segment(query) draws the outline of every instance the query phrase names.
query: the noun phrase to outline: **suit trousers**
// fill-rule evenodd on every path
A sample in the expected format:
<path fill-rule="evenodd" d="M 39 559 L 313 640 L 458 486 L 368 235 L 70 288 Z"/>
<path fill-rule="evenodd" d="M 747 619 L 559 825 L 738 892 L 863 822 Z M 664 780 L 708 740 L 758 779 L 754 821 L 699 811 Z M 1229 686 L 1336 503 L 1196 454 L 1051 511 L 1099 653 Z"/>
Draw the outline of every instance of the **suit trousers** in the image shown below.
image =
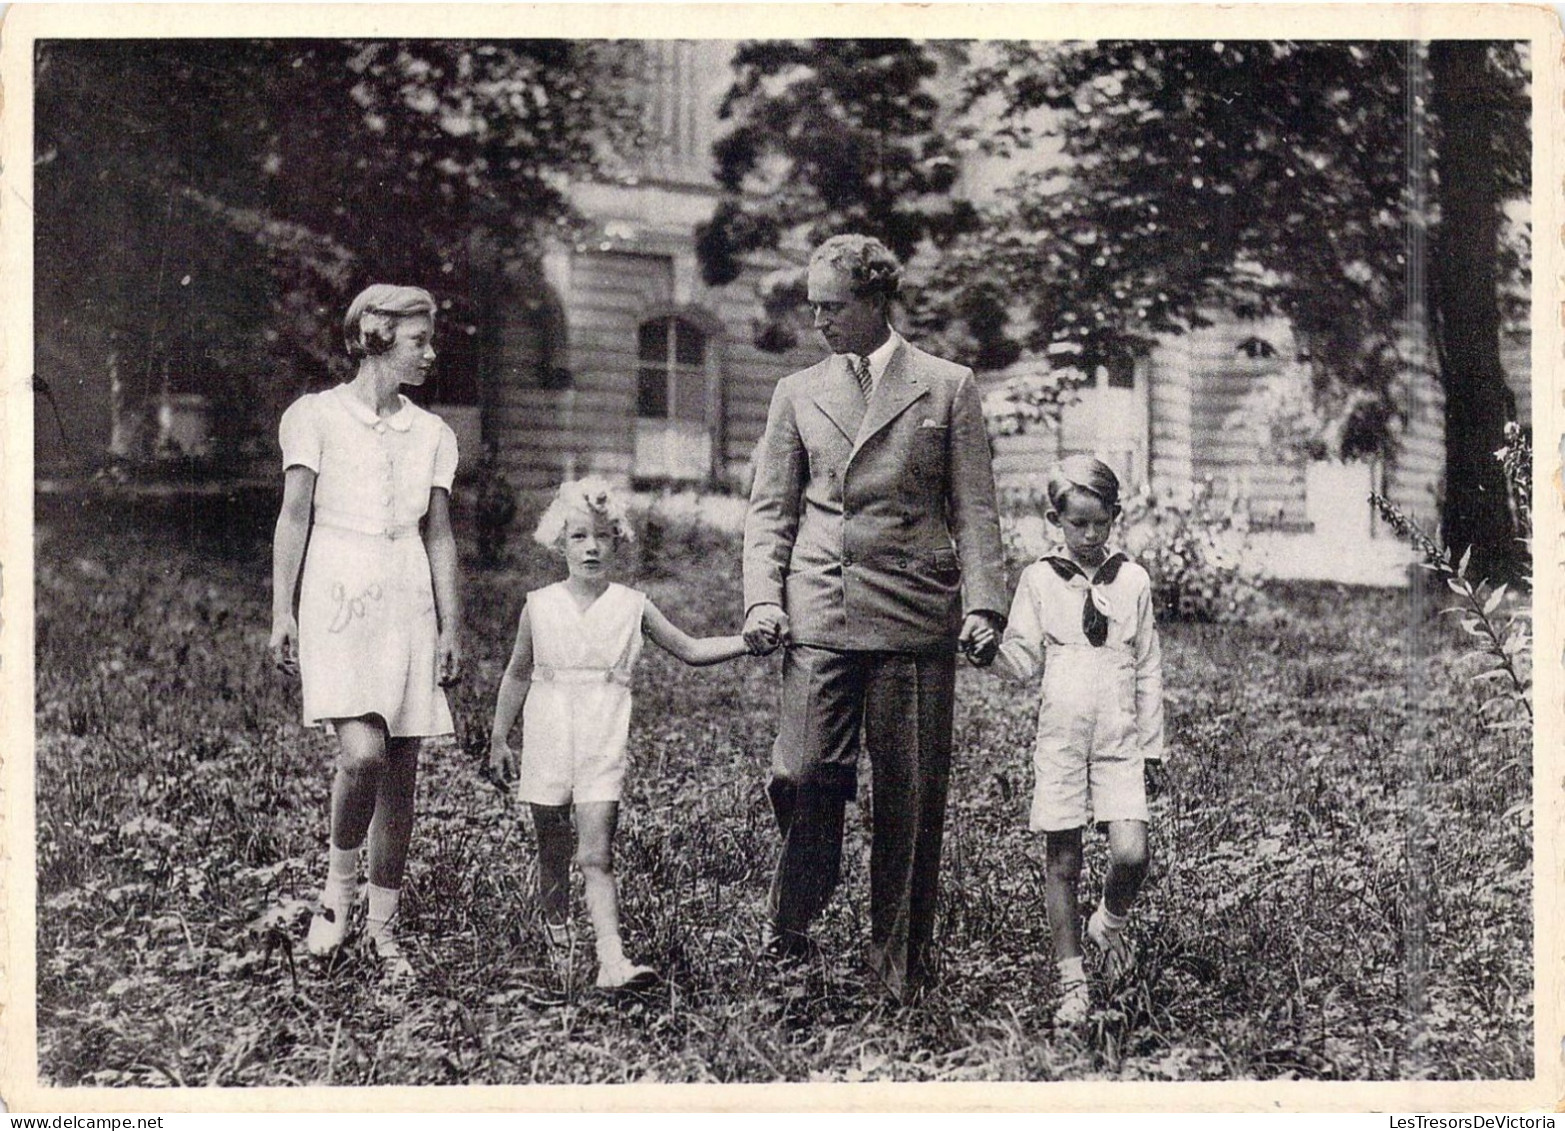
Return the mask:
<path fill-rule="evenodd" d="M 840 651 L 795 644 L 784 658 L 779 734 L 774 749 L 770 797 L 783 842 L 769 900 L 774 929 L 783 943 L 798 943 L 829 900 L 840 878 L 844 808 L 856 792 L 858 754 L 862 746 L 871 767 L 871 963 L 888 991 L 899 997 L 927 979 L 938 889 L 938 871 L 950 770 L 956 653 L 953 645 L 925 652 Z"/>

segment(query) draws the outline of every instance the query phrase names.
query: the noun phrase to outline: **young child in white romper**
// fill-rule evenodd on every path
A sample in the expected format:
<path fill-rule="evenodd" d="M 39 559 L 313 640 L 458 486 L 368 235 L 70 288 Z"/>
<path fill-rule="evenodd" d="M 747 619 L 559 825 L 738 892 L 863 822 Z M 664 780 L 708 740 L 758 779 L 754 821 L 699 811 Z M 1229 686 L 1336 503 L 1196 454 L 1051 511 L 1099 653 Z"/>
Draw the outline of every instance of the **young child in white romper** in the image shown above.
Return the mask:
<path fill-rule="evenodd" d="M 1109 536 L 1120 512 L 1118 479 L 1110 468 L 1090 456 L 1072 456 L 1052 466 L 1048 478 L 1046 519 L 1063 534 L 1064 552 L 1050 554 L 1026 568 L 1019 582 L 999 655 L 1000 669 L 1028 682 L 1042 675 L 1034 760 L 1035 784 L 1029 827 L 1046 834 L 1045 901 L 1063 993 L 1055 1015 L 1056 1024 L 1077 1024 L 1089 1016 L 1090 1000 L 1082 959 L 1077 887 L 1082 865 L 1082 828 L 1093 822 L 1107 826 L 1111 859 L 1101 898 L 1087 925 L 1087 937 L 1103 954 L 1109 979 L 1119 976 L 1130 959 L 1122 928 L 1149 867 L 1147 785 L 1158 786 L 1163 752 L 1163 714 L 1160 648 L 1154 621 L 1150 579 L 1144 569 L 1108 546 Z"/>
<path fill-rule="evenodd" d="M 538 839 L 539 894 L 551 943 L 558 948 L 569 944 L 569 867 L 572 856 L 572 808 L 575 816 L 575 860 L 583 872 L 586 903 L 595 936 L 599 988 L 634 988 L 655 982 L 656 972 L 626 958 L 621 940 L 612 849 L 626 768 L 632 672 L 641 652 L 643 634 L 686 664 L 702 666 L 728 661 L 749 651 L 741 635 L 694 639 L 672 624 L 643 593 L 608 580 L 617 549 L 634 536 L 622 501 L 604 480 L 591 478 L 565 483 L 540 519 L 534 538 L 565 557 L 567 579 L 528 594 L 521 612 L 514 647 L 499 690 L 491 729 L 490 768 L 503 781 L 518 773 L 508 736 L 520 712 L 523 724 L 518 794 L 531 808 Z"/>

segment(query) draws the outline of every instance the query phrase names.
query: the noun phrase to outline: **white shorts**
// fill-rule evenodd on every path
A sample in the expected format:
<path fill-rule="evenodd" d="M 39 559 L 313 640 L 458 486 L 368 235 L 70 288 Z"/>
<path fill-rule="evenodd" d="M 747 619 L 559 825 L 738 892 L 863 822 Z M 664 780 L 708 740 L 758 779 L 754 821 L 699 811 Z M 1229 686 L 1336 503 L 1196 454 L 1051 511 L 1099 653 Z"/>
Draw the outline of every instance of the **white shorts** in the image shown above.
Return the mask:
<path fill-rule="evenodd" d="M 1123 746 L 1085 756 L 1066 747 L 1041 747 L 1034 753 L 1035 787 L 1029 821 L 1031 830 L 1050 832 L 1080 828 L 1096 822 L 1149 819 L 1144 773 L 1145 759 L 1136 749 Z"/>

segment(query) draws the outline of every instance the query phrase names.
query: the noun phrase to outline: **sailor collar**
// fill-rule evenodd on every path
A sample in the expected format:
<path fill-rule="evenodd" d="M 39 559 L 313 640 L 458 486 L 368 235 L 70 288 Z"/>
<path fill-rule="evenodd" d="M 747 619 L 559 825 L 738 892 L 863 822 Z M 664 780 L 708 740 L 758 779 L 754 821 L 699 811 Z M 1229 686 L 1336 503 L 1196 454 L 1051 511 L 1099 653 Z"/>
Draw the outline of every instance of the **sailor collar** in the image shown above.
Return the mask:
<path fill-rule="evenodd" d="M 1082 579 L 1087 590 L 1083 605 L 1082 626 L 1085 637 L 1093 647 L 1102 647 L 1106 644 L 1112 606 L 1102 589 L 1113 583 L 1122 567 L 1129 560 L 1123 552 L 1116 551 L 1105 560 L 1090 577 L 1077 563 L 1062 555 L 1048 554 L 1040 560 L 1047 563 L 1061 579 L 1069 583 L 1078 577 Z"/>

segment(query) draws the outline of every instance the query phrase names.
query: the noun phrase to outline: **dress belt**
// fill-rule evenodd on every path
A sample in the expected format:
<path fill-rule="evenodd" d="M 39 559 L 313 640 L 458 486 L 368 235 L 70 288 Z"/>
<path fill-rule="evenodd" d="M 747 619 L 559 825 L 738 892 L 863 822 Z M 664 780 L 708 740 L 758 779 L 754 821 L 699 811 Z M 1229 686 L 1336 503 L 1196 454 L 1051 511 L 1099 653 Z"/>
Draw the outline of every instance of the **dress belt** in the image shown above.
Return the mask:
<path fill-rule="evenodd" d="M 321 527 L 394 540 L 419 536 L 419 527 L 417 523 L 380 523 L 373 520 L 342 512 L 317 509 L 313 519 L 314 524 Z"/>
<path fill-rule="evenodd" d="M 590 684 L 610 682 L 630 686 L 630 673 L 617 668 L 556 667 L 534 664 L 532 678 L 537 681 L 571 684 Z"/>

